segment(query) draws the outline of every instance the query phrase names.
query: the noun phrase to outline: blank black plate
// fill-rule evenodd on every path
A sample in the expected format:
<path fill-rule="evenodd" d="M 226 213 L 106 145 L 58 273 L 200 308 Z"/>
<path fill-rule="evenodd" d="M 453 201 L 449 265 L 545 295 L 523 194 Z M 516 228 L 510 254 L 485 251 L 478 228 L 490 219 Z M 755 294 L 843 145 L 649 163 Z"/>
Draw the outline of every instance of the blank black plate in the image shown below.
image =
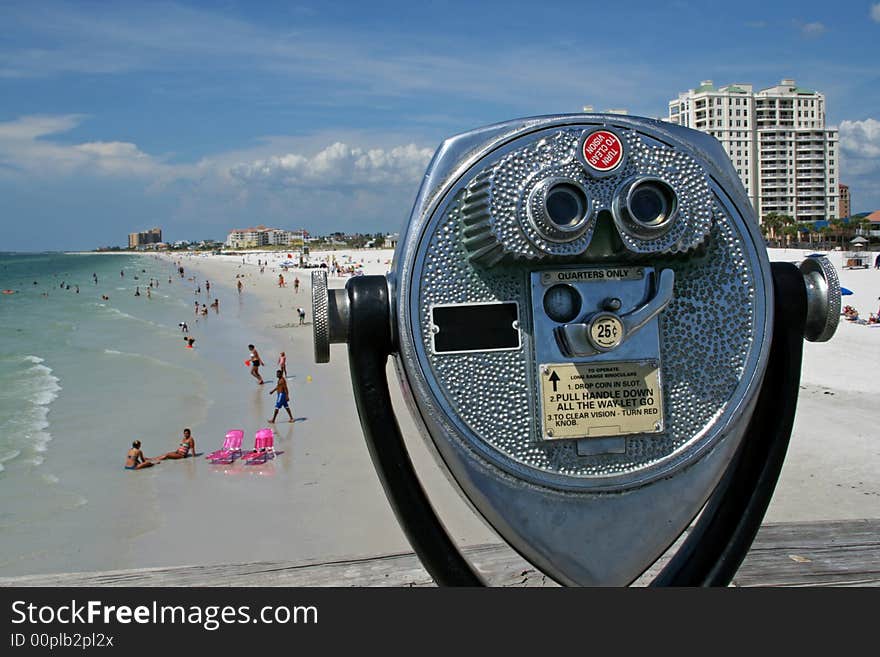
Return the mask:
<path fill-rule="evenodd" d="M 440 329 L 434 336 L 434 353 L 489 351 L 493 350 L 516 349 L 520 346 L 519 330 L 513 326 L 518 320 L 518 305 L 514 302 L 436 306 L 432 310 L 432 323 Z"/>

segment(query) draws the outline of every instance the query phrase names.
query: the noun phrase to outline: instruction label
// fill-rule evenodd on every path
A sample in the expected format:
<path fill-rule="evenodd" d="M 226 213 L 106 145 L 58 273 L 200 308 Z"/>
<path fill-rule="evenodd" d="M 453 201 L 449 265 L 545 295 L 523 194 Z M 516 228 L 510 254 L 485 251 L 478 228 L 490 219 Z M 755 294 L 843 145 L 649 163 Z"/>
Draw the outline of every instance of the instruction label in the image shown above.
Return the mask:
<path fill-rule="evenodd" d="M 546 285 L 561 283 L 606 282 L 640 280 L 644 279 L 644 267 L 596 267 L 595 268 L 548 271 L 542 272 L 542 282 Z"/>
<path fill-rule="evenodd" d="M 663 430 L 663 403 L 659 375 L 659 363 L 655 361 L 643 362 L 561 363 L 540 365 L 542 430 L 543 438 L 547 440 L 616 436 L 640 433 L 657 433 Z"/>

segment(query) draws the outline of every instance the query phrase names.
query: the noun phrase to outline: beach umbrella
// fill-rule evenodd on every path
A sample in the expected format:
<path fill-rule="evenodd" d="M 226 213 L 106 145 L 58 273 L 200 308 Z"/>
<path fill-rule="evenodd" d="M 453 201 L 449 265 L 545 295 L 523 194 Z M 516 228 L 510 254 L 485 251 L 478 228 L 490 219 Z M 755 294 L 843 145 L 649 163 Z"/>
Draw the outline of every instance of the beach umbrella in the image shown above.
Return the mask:
<path fill-rule="evenodd" d="M 856 236 L 855 238 L 850 241 L 850 243 L 857 244 L 864 244 L 868 242 L 868 240 L 861 236 Z"/>
<path fill-rule="evenodd" d="M 844 287 L 841 287 L 841 296 L 846 296 L 851 295 L 854 293 L 852 291 Z"/>

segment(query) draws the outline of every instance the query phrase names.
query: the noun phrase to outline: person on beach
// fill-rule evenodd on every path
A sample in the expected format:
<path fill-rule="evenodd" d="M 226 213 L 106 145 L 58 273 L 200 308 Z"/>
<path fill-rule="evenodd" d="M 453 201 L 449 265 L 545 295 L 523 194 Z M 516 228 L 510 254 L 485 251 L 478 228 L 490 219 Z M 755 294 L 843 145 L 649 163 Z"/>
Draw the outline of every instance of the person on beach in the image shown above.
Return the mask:
<path fill-rule="evenodd" d="M 213 304 L 212 302 L 211 306 L 215 311 L 215 312 L 219 313 L 219 299 L 215 298 Z"/>
<path fill-rule="evenodd" d="M 180 322 L 178 325 L 182 332 L 184 333 L 188 333 L 189 331 L 188 326 L 186 322 Z"/>
<path fill-rule="evenodd" d="M 239 279 L 237 283 L 237 289 L 239 294 L 241 294 L 243 286 L 241 280 Z"/>
<path fill-rule="evenodd" d="M 206 281 L 206 296 L 209 296 L 210 290 L 210 282 L 208 281 Z"/>
<path fill-rule="evenodd" d="M 295 293 L 299 293 L 300 281 L 300 280 L 297 276 L 294 281 L 294 287 Z"/>
<path fill-rule="evenodd" d="M 126 458 L 125 469 L 130 470 L 138 470 L 156 465 L 154 461 L 145 457 L 141 449 L 141 443 L 138 439 L 132 442 L 132 448 L 128 450 Z"/>
<path fill-rule="evenodd" d="M 250 352 L 249 363 L 251 368 L 250 373 L 253 377 L 257 379 L 259 385 L 263 385 L 264 383 L 263 379 L 259 372 L 259 368 L 261 364 L 259 353 L 253 344 L 249 344 L 248 348 Z"/>
<path fill-rule="evenodd" d="M 278 281 L 278 287 L 285 287 L 285 285 L 284 278 L 282 274 L 279 274 Z"/>
<path fill-rule="evenodd" d="M 194 338 L 190 336 L 184 336 L 184 340 L 186 344 L 186 348 L 192 349 L 195 341 L 195 338 Z"/>
<path fill-rule="evenodd" d="M 195 443 L 189 428 L 185 428 L 183 432 L 183 439 L 176 450 L 165 454 L 156 458 L 159 461 L 167 459 L 182 459 L 188 457 L 191 450 L 193 458 L 195 455 Z"/>
<path fill-rule="evenodd" d="M 286 354 L 282 351 L 279 356 L 278 365 L 279 371 L 282 372 L 284 377 L 287 378 L 286 361 Z"/>
<path fill-rule="evenodd" d="M 289 422 L 295 422 L 289 406 L 289 396 L 287 382 L 283 375 L 282 370 L 278 369 L 276 373 L 277 379 L 276 387 L 271 390 L 269 394 L 277 394 L 274 413 L 272 418 L 267 421 L 270 423 L 274 423 L 277 417 L 279 411 L 283 406 L 289 415 Z"/>
<path fill-rule="evenodd" d="M 139 286 L 136 287 L 136 291 L 134 295 L 135 296 L 140 296 Z"/>
<path fill-rule="evenodd" d="M 301 307 L 297 307 L 296 311 L 297 311 L 298 316 L 299 320 L 299 325 L 304 325 L 305 323 L 305 318 L 306 314 L 304 309 Z"/>

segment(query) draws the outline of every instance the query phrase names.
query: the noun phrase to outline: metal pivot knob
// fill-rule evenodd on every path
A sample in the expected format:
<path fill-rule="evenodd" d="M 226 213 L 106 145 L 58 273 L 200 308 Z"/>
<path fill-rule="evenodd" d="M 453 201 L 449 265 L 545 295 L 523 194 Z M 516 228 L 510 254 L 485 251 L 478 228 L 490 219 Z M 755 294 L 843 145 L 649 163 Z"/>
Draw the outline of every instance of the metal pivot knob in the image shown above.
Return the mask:
<path fill-rule="evenodd" d="M 327 272 L 324 269 L 312 272 L 312 301 L 314 354 L 316 363 L 328 363 L 330 358 L 330 343 L 347 343 L 349 322 L 349 299 L 346 289 L 340 289 L 328 290 Z"/>
<path fill-rule="evenodd" d="M 825 256 L 808 256 L 799 266 L 805 282 L 807 301 L 807 311 L 803 337 L 810 342 L 824 342 L 830 340 L 835 333 L 838 325 L 841 308 L 841 288 L 836 270 Z"/>

